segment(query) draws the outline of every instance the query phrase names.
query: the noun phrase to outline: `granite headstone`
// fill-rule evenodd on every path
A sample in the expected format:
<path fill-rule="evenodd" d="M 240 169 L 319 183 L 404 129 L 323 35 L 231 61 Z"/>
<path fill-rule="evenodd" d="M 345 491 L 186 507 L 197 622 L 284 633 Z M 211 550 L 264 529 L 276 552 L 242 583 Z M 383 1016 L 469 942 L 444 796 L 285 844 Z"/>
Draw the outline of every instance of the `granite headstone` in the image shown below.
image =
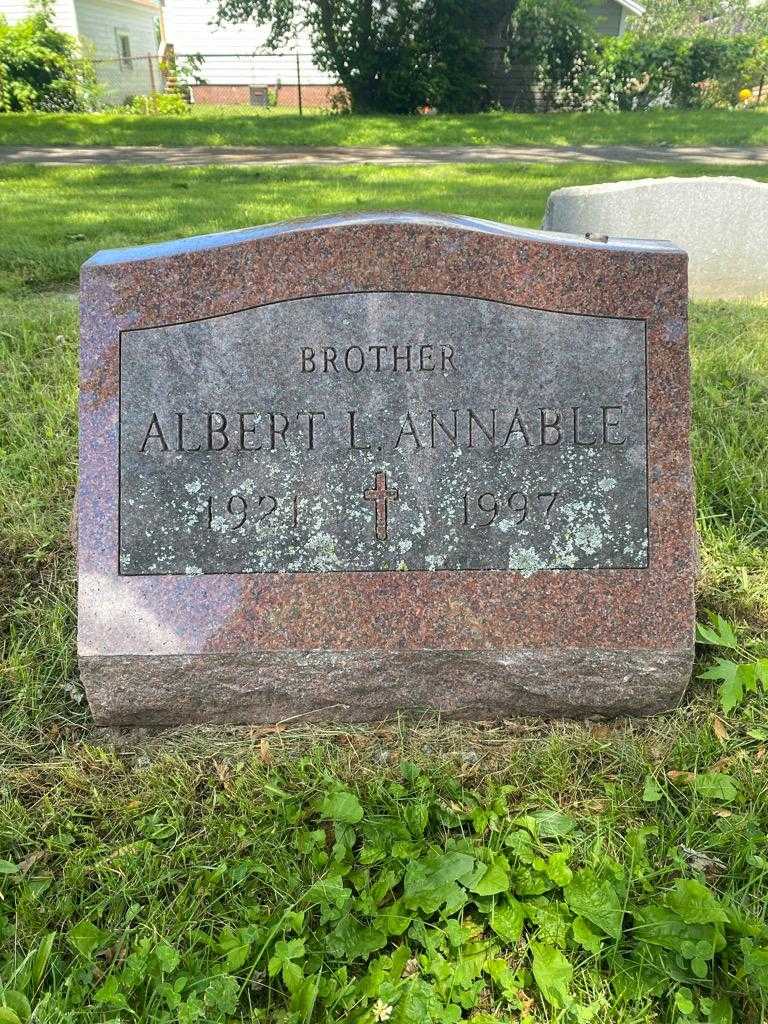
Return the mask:
<path fill-rule="evenodd" d="M 689 293 L 694 298 L 710 299 L 760 296 L 768 293 L 768 183 L 734 176 L 703 176 L 690 178 L 670 177 L 567 187 L 553 191 L 549 196 L 543 227 L 558 232 L 631 235 L 638 238 L 669 239 L 686 251 L 689 258 Z"/>
<path fill-rule="evenodd" d="M 528 713 L 572 716 L 652 713 L 673 706 L 688 682 L 692 662 L 695 553 L 690 456 L 685 254 L 670 244 L 557 236 L 459 217 L 386 214 L 325 218 L 98 254 L 83 266 L 79 515 L 79 655 L 82 676 L 96 720 L 117 724 L 314 719 L 375 720 L 401 709 L 482 718 Z"/>

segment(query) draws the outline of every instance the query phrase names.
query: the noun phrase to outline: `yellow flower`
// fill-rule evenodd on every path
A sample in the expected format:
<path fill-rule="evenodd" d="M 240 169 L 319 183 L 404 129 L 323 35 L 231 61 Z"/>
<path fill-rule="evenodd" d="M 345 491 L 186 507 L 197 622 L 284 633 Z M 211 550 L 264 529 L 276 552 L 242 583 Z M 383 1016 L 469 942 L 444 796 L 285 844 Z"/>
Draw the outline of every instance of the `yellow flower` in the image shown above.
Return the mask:
<path fill-rule="evenodd" d="M 752 99 L 752 89 L 744 88 L 740 90 L 738 95 L 740 102 L 745 103 Z"/>

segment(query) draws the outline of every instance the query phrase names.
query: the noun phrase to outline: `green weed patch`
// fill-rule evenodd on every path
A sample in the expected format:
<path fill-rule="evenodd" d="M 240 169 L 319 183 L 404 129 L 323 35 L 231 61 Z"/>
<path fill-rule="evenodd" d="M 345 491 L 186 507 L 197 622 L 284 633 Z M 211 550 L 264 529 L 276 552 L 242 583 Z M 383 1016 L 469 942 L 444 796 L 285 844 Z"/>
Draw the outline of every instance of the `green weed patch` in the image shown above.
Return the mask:
<path fill-rule="evenodd" d="M 711 883 L 722 862 L 682 846 L 674 862 L 661 843 L 661 828 L 643 821 L 640 798 L 622 836 L 583 807 L 530 806 L 519 784 L 467 787 L 454 771 L 442 778 L 410 761 L 380 772 L 355 791 L 305 755 L 283 770 L 255 766 L 252 760 L 208 762 L 195 778 L 177 763 L 147 770 L 83 748 L 79 760 L 30 808 L 23 789 L 10 806 L 16 825 L 15 861 L 3 850 L 0 934 L 13 953 L 3 969 L 5 1007 L 19 1019 L 113 1021 L 357 1021 L 625 1020 L 750 1021 L 768 992 L 768 929 L 749 898 L 721 895 Z M 730 784 L 686 786 L 663 799 L 693 819 L 743 810 L 751 795 L 734 777 Z M 110 781 L 112 793 L 76 793 L 88 777 L 94 786 Z"/>

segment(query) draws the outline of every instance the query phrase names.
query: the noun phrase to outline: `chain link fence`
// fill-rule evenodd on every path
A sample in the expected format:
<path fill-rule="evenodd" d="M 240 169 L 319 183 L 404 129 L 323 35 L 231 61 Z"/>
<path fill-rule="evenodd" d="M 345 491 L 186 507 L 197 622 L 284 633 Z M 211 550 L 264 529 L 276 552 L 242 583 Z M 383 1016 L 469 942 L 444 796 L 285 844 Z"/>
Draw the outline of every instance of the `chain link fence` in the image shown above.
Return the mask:
<path fill-rule="evenodd" d="M 313 64 L 311 53 L 230 54 L 175 54 L 172 63 L 155 55 L 133 56 L 129 58 L 97 59 L 91 62 L 96 78 L 96 105 L 105 108 L 126 105 L 141 97 L 151 99 L 162 94 L 179 93 L 189 102 L 192 113 L 222 112 L 260 114 L 276 111 L 302 114 L 332 110 L 343 101 L 343 89 Z"/>
<path fill-rule="evenodd" d="M 124 105 L 136 97 L 151 97 L 167 91 L 167 84 L 158 55 L 143 55 L 123 58 L 109 59 L 97 58 L 88 62 L 88 67 L 95 74 L 94 105 L 100 108 L 106 108 Z"/>
<path fill-rule="evenodd" d="M 343 99 L 343 90 L 333 79 L 316 68 L 309 53 L 261 54 L 250 55 L 234 54 L 204 55 L 187 80 L 188 96 L 193 107 L 218 107 L 240 109 L 244 112 L 275 109 L 300 113 L 334 109 Z M 178 55 L 178 67 L 197 63 L 194 55 Z"/>
<path fill-rule="evenodd" d="M 86 70 L 95 72 L 96 86 L 92 103 L 95 108 L 112 108 L 133 104 L 138 112 L 154 113 L 162 104 L 154 99 L 168 93 L 182 96 L 188 107 L 176 100 L 182 111 L 189 110 L 193 115 L 238 114 L 263 115 L 273 113 L 315 114 L 346 108 L 346 97 L 343 87 L 315 66 L 310 52 L 279 53 L 265 52 L 202 54 L 175 54 L 169 46 L 163 58 L 152 54 L 111 58 L 98 58 L 89 62 Z M 523 62 L 509 63 L 505 49 L 488 47 L 484 55 L 484 74 L 491 108 L 518 111 L 551 110 L 551 97 L 547 97 L 537 79 L 535 66 Z M 768 88 L 764 81 L 754 88 L 752 102 L 758 106 L 768 98 Z"/>
<path fill-rule="evenodd" d="M 131 104 L 137 97 L 146 99 L 146 104 L 136 103 L 138 109 L 153 113 L 153 97 L 171 93 L 179 94 L 188 102 L 192 114 L 239 113 L 243 114 L 294 113 L 300 114 L 326 112 L 345 107 L 345 91 L 330 75 L 317 68 L 310 53 L 300 52 L 285 53 L 257 52 L 253 53 L 177 54 L 169 47 L 163 57 L 148 55 L 95 60 L 91 62 L 97 81 L 95 105 L 105 108 Z M 534 68 L 526 65 L 510 66 L 502 49 L 489 48 L 486 57 L 486 74 L 494 106 L 505 109 L 536 109 L 540 104 Z"/>

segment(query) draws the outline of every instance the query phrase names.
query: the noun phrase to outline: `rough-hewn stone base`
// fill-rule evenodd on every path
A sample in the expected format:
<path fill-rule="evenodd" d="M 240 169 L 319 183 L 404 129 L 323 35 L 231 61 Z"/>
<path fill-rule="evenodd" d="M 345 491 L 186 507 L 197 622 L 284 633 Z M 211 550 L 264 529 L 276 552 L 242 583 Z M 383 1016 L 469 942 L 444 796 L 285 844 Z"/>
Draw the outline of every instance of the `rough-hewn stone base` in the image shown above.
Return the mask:
<path fill-rule="evenodd" d="M 493 719 L 522 715 L 577 718 L 652 715 L 675 707 L 691 677 L 692 650 L 526 650 L 504 653 L 462 652 L 367 653 L 291 652 L 239 655 L 155 656 L 102 656 L 80 658 L 81 673 L 95 719 L 98 724 L 159 726 L 201 722 L 264 723 L 303 717 L 316 721 L 376 722 L 399 711 L 438 712 L 454 718 Z"/>

